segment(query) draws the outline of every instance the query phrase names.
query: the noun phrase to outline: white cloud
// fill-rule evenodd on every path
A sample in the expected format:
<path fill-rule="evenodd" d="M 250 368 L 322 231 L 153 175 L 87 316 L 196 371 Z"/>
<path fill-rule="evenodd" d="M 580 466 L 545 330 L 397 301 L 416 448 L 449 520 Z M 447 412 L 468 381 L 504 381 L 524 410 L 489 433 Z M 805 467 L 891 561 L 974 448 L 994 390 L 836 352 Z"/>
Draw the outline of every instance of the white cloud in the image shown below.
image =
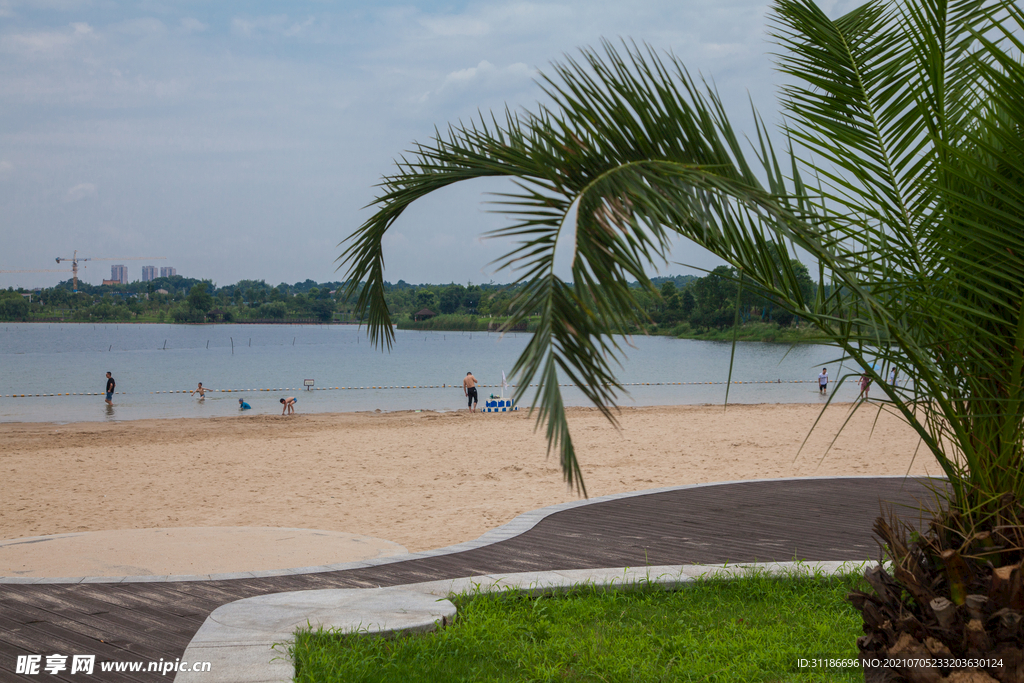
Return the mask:
<path fill-rule="evenodd" d="M 449 73 L 445 78 L 445 84 L 454 83 L 465 83 L 471 81 L 481 74 L 493 73 L 495 69 L 493 65 L 485 60 L 480 62 L 477 66 Z"/>
<path fill-rule="evenodd" d="M 284 15 L 277 16 L 252 18 L 238 17 L 232 18 L 232 30 L 237 34 L 249 37 L 266 30 L 280 27 L 288 18 Z"/>
<path fill-rule="evenodd" d="M 76 202 L 89 197 L 93 197 L 97 195 L 97 188 L 95 184 L 89 183 L 81 183 L 70 188 L 67 192 L 64 199 L 64 203 Z"/>
<path fill-rule="evenodd" d="M 248 37 L 252 37 L 262 34 L 279 34 L 292 35 L 296 32 L 301 31 L 301 25 L 290 20 L 288 15 L 278 15 L 264 16 L 252 18 L 244 17 L 235 17 L 232 21 L 232 28 L 235 33 Z M 306 21 L 312 23 L 311 19 Z"/>
<path fill-rule="evenodd" d="M 284 14 L 255 17 L 236 17 L 231 20 L 232 31 L 237 35 L 253 38 L 258 37 L 280 36 L 288 38 L 306 37 L 312 35 L 320 37 L 329 32 L 329 27 L 312 15 L 300 20 L 293 19 Z"/>
<path fill-rule="evenodd" d="M 294 23 L 283 31 L 283 35 L 287 37 L 295 37 L 300 35 L 315 24 L 315 20 L 312 16 L 301 22 Z"/>
<path fill-rule="evenodd" d="M 162 34 L 166 32 L 166 28 L 163 22 L 154 18 L 139 18 L 121 22 L 116 25 L 116 30 L 127 35 L 140 36 L 148 36 L 156 34 Z"/>
<path fill-rule="evenodd" d="M 447 74 L 437 92 L 443 92 L 450 89 L 513 88 L 529 83 L 536 74 L 536 70 L 523 63 L 518 62 L 499 69 L 487 60 L 483 60 L 473 67 L 457 70 Z"/>
<path fill-rule="evenodd" d="M 208 29 L 208 25 L 192 17 L 188 17 L 181 19 L 180 24 L 185 31 L 191 33 L 196 33 L 205 31 Z"/>
<path fill-rule="evenodd" d="M 491 32 L 490 25 L 485 21 L 464 16 L 450 16 L 446 17 L 427 17 L 420 20 L 419 24 L 437 36 L 448 37 L 484 36 Z"/>
<path fill-rule="evenodd" d="M 63 56 L 67 49 L 84 39 L 94 34 L 92 27 L 86 23 L 71 23 L 68 29 L 57 31 L 40 31 L 29 33 L 21 33 L 4 36 L 0 45 L 5 51 L 26 56 L 34 56 L 57 57 Z"/>

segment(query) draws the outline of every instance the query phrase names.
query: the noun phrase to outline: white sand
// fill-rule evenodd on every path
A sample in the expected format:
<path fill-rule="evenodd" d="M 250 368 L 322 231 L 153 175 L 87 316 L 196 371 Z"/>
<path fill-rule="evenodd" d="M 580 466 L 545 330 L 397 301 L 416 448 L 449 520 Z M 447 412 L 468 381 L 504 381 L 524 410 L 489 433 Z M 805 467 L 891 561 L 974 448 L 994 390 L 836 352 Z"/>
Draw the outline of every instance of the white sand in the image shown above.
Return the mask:
<path fill-rule="evenodd" d="M 391 540 L 415 552 L 473 539 L 526 511 L 578 498 L 564 485 L 555 456 L 545 457 L 545 443 L 527 413 L 474 414 L 463 413 L 368 413 L 157 420 L 62 425 L 30 423 L 0 424 L 0 539 L 90 531 L 182 527 L 281 527 L 328 530 Z M 830 407 L 800 455 L 797 451 L 822 408 L 812 404 L 660 407 L 624 409 L 617 432 L 595 409 L 570 409 L 570 423 L 590 496 L 702 482 L 800 476 L 937 474 L 939 470 L 925 451 L 911 464 L 918 441 L 916 434 L 895 417 L 883 414 L 875 425 L 876 409 L 860 409 L 827 454 L 828 445 L 848 414 L 849 404 Z"/>

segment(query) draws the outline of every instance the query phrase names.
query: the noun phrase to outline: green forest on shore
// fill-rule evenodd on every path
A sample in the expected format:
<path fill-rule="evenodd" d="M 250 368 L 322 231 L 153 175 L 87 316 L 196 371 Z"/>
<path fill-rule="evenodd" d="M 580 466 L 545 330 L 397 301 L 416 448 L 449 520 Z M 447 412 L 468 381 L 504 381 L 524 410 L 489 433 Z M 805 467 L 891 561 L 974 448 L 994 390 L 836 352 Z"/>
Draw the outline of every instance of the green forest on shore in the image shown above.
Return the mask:
<path fill-rule="evenodd" d="M 0 321 L 45 322 L 107 322 L 200 324 L 223 323 L 360 323 L 353 297 L 345 298 L 346 283 L 306 281 L 272 286 L 261 280 L 245 280 L 219 287 L 214 282 L 175 275 L 125 284 L 95 286 L 80 282 L 78 292 L 73 291 L 70 279 L 50 288 L 0 290 Z M 722 265 L 703 277 L 688 275 L 652 278 L 654 292 L 639 287 L 635 294 L 641 312 L 648 322 L 638 333 L 671 335 L 676 337 L 715 340 L 816 341 L 815 331 L 752 289 L 739 292 L 735 271 Z M 411 284 L 402 281 L 387 285 L 386 297 L 395 322 L 400 329 L 440 330 L 500 330 L 515 305 L 518 285 L 484 284 Z M 816 287 L 804 266 L 798 265 L 811 299 Z M 516 329 L 530 331 L 530 322 Z M 738 317 L 741 326 L 733 329 Z"/>

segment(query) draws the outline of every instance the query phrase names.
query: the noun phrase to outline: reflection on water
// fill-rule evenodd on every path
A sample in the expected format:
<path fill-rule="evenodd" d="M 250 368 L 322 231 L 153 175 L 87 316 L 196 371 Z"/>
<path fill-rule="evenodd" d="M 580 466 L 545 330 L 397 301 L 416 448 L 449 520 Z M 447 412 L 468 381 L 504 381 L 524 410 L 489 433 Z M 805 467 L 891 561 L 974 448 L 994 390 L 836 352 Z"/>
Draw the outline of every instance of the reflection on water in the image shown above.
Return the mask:
<path fill-rule="evenodd" d="M 391 352 L 374 349 L 356 326 L 226 325 L 0 324 L 0 395 L 19 394 L 96 393 L 100 395 L 0 399 L 0 421 L 68 421 L 237 415 L 240 394 L 253 407 L 249 414 L 275 414 L 282 396 L 300 393 L 300 412 L 427 409 L 454 410 L 465 406 L 460 382 L 469 370 L 482 382 L 481 397 L 500 393 L 501 371 L 508 373 L 528 340 L 528 334 L 399 331 Z M 725 397 L 724 381 L 728 377 L 731 343 L 636 337 L 623 346 L 628 358 L 617 372 L 628 393 L 620 398 L 622 406 L 722 403 Z M 821 401 L 815 378 L 825 364 L 833 381 L 848 371 L 834 362 L 839 351 L 827 346 L 739 343 L 736 350 L 732 379 L 743 382 L 729 387 L 730 403 L 785 403 Z M 99 414 L 107 370 L 118 380 L 114 403 Z M 253 390 L 241 394 L 212 390 L 203 401 L 187 394 L 200 382 L 209 389 Z M 570 386 L 563 389 L 568 405 L 587 405 L 582 393 Z M 852 382 L 840 389 L 841 400 L 852 400 L 858 392 Z M 304 380 L 312 380 L 315 388 L 332 390 L 304 391 Z M 656 386 L 676 382 L 693 383 L 682 386 Z"/>

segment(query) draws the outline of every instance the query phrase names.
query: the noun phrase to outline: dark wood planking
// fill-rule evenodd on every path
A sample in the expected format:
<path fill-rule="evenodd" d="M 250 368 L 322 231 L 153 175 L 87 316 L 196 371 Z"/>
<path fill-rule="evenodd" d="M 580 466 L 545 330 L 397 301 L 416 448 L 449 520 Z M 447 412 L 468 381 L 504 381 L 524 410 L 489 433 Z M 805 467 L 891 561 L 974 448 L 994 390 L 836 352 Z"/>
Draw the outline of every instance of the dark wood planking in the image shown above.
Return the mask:
<path fill-rule="evenodd" d="M 16 610 L 20 607 L 35 607 L 60 619 L 68 619 L 83 624 L 87 624 L 106 634 L 109 641 L 118 642 L 119 637 L 130 641 L 132 634 L 142 634 L 157 633 L 165 635 L 181 635 L 189 638 L 202 622 L 194 618 L 187 620 L 179 618 L 155 618 L 139 609 L 146 606 L 140 603 L 130 603 L 119 606 L 112 605 L 105 611 L 93 611 L 88 613 L 69 608 L 68 604 L 73 604 L 76 596 L 81 597 L 82 593 L 69 590 L 67 595 L 57 596 L 51 594 L 23 595 L 16 601 L 11 601 L 11 608 Z"/>
<path fill-rule="evenodd" d="M 928 502 L 932 496 L 919 481 L 896 479 L 801 480 L 750 482 L 693 488 L 591 504 L 553 514 L 522 535 L 485 547 L 459 553 L 336 572 L 216 581 L 159 583 L 0 585 L 0 682 L 35 679 L 12 675 L 17 654 L 96 653 L 99 660 L 124 661 L 179 657 L 210 611 L 231 601 L 268 593 L 299 590 L 387 586 L 494 573 L 670 564 L 872 558 L 879 553 L 869 530 L 883 500 L 914 504 L 915 498 Z M 118 681 L 167 681 L 166 677 L 145 672 L 120 676 Z M 83 646 L 94 642 L 95 649 L 81 653 Z"/>
<path fill-rule="evenodd" d="M 81 642 L 95 649 L 78 649 L 73 652 L 63 652 L 55 647 L 48 653 L 75 654 L 92 654 L 96 648 L 114 652 L 122 659 L 159 659 L 166 656 L 166 645 L 170 642 L 188 642 L 198 626 L 194 628 L 191 635 L 187 633 L 168 633 L 143 624 L 139 614 L 126 609 L 111 619 L 88 615 L 77 615 L 69 619 L 45 609 L 36 610 L 27 605 L 13 607 L 4 612 L 25 625 L 39 628 L 39 624 L 49 624 L 60 627 L 65 634 L 73 634 L 76 639 L 85 638 Z"/>
<path fill-rule="evenodd" d="M 43 640 L 49 648 L 41 651 L 37 649 L 29 654 L 37 654 L 45 656 L 49 654 L 61 654 L 69 656 L 67 662 L 70 669 L 70 656 L 77 654 L 97 654 L 97 645 L 104 645 L 98 639 L 81 634 L 80 624 L 76 623 L 69 627 L 68 620 L 40 621 L 34 619 L 19 629 L 24 637 Z M 82 676 L 71 676 L 68 670 L 54 675 L 44 674 L 48 680 L 80 680 Z M 118 674 L 111 672 L 105 678 L 112 682 L 133 680 L 126 674 Z M 141 658 L 129 652 L 122 651 L 115 654 L 115 658 L 136 660 Z M 7 627 L 0 618 L 0 630 Z M 0 680 L 4 679 L 2 673 L 0 673 Z"/>

